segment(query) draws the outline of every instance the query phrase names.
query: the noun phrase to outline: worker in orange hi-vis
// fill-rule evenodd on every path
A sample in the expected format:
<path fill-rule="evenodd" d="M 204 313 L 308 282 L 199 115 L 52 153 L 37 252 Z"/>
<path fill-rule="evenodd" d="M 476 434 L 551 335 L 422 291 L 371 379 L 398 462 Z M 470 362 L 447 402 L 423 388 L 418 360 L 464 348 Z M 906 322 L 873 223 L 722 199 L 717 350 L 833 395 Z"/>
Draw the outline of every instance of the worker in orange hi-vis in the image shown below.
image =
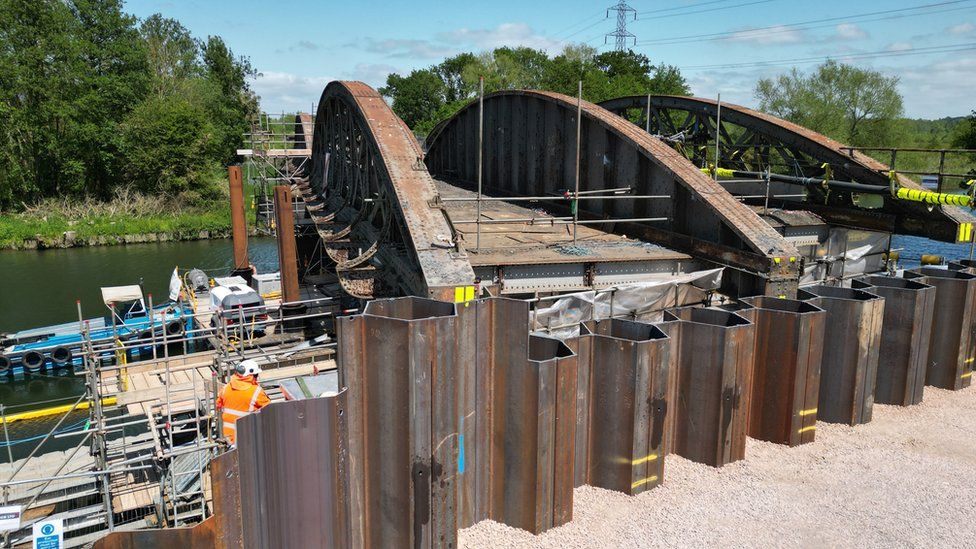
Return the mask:
<path fill-rule="evenodd" d="M 232 445 L 236 445 L 236 424 L 237 420 L 268 405 L 271 401 L 265 392 L 258 383 L 257 379 L 262 370 L 254 360 L 242 360 L 236 367 L 230 382 L 222 390 L 217 401 L 217 407 L 222 412 L 223 434 Z"/>

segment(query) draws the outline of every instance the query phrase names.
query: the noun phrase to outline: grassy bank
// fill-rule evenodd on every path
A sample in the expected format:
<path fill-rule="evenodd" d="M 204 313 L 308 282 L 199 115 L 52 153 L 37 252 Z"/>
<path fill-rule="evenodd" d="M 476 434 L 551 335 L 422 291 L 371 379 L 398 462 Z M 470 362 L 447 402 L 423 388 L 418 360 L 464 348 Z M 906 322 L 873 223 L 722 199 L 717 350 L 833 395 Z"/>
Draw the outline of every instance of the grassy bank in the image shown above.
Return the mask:
<path fill-rule="evenodd" d="M 226 238 L 230 232 L 230 218 L 226 197 L 202 199 L 197 197 L 160 197 L 121 192 L 109 201 L 65 199 L 50 199 L 26 208 L 22 212 L 0 214 L 0 249 L 35 249 L 98 245 L 112 245 L 129 243 L 216 238 Z"/>

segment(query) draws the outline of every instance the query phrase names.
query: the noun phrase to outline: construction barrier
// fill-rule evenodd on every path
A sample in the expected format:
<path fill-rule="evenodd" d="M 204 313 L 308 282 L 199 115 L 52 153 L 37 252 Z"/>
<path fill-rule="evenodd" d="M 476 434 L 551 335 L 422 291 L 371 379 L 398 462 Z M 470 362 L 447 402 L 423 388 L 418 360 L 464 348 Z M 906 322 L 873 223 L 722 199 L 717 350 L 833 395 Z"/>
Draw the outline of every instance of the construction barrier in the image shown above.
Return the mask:
<path fill-rule="evenodd" d="M 870 422 L 872 415 L 885 299 L 866 291 L 849 288 L 826 286 L 813 286 L 799 290 L 798 297 L 813 303 L 826 311 L 826 327 L 824 335 L 824 351 L 820 377 L 820 388 L 817 411 L 817 418 L 821 421 L 854 425 Z"/>
<path fill-rule="evenodd" d="M 852 280 L 852 287 L 868 291 L 885 299 L 875 391 L 875 403 L 907 406 L 922 402 L 925 383 L 926 368 L 936 296 L 936 288 L 915 280 L 885 276 L 869 276 Z"/>
<path fill-rule="evenodd" d="M 666 311 L 661 328 L 672 338 L 672 350 L 676 350 L 674 363 L 672 389 L 669 399 L 672 404 L 672 452 L 691 460 L 718 467 L 744 458 L 750 408 L 754 357 L 755 326 L 744 317 L 730 311 L 696 308 L 681 308 Z"/>
<path fill-rule="evenodd" d="M 970 386 L 972 381 L 974 350 L 973 326 L 976 303 L 976 276 L 965 272 L 929 267 L 923 267 L 905 272 L 904 277 L 936 287 L 934 311 L 926 370 L 926 384 L 944 389 L 957 390 Z"/>
<path fill-rule="evenodd" d="M 761 296 L 743 300 L 755 308 L 749 314 L 756 326 L 755 351 L 755 368 L 752 387 L 749 436 L 761 440 L 793 446 L 814 441 L 818 408 L 826 315 L 824 310 L 809 302 Z"/>

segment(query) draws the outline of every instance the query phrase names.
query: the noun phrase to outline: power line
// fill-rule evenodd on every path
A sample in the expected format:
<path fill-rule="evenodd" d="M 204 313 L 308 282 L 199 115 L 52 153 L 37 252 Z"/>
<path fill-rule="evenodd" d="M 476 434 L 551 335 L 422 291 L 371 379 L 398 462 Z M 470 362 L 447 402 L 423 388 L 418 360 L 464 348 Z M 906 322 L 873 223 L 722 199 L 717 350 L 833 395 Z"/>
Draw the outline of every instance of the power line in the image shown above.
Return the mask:
<path fill-rule="evenodd" d="M 863 13 L 858 14 L 812 20 L 780 25 L 775 25 L 746 30 L 730 31 L 670 37 L 640 41 L 640 45 L 662 45 L 688 43 L 705 39 L 717 39 L 739 35 L 743 35 L 749 38 L 819 27 L 804 27 L 808 25 L 812 25 L 820 23 L 829 23 L 876 16 L 923 10 L 957 4 L 972 2 L 974 0 L 953 0 L 912 7 Z M 875 20 L 890 19 L 895 17 L 885 17 Z M 942 10 L 945 11 L 953 11 L 966 8 L 956 8 L 952 10 Z M 905 16 L 922 14 L 906 14 Z M 943 11 L 937 11 L 932 13 L 940 13 Z"/>
<path fill-rule="evenodd" d="M 616 29 L 613 33 L 609 33 L 605 35 L 605 39 L 612 37 L 615 39 L 615 47 L 616 51 L 624 51 L 627 49 L 626 44 L 629 38 L 633 38 L 636 46 L 636 36 L 627 31 L 627 17 L 632 12 L 635 21 L 637 17 L 637 12 L 627 4 L 625 0 L 620 0 L 617 4 L 612 6 L 607 9 L 607 18 L 609 18 L 609 11 L 616 11 L 617 24 Z"/>
<path fill-rule="evenodd" d="M 586 18 L 566 27 L 559 31 L 550 34 L 550 36 L 557 37 L 567 32 L 580 25 L 591 21 L 595 17 L 600 17 L 600 21 L 598 23 L 603 21 L 606 17 L 603 17 L 604 12 L 602 11 L 594 15 Z"/>
<path fill-rule="evenodd" d="M 750 62 L 703 65 L 682 66 L 682 70 L 704 70 L 746 68 L 785 65 L 801 63 L 822 62 L 834 59 L 869 59 L 929 54 L 948 53 L 976 50 L 976 42 L 964 44 L 935 46 L 894 51 L 885 50 L 855 54 L 846 54 L 831 56 L 821 56 Z"/>
<path fill-rule="evenodd" d="M 685 11 L 678 13 L 646 17 L 643 19 L 659 19 L 683 16 L 731 9 L 772 2 L 777 0 L 754 0 L 754 1 L 737 4 L 729 6 L 716 7 L 698 10 L 689 11 Z M 655 13 L 653 12 L 640 12 L 640 15 L 644 15 L 648 13 Z M 694 7 L 694 5 L 690 6 L 684 6 L 687 7 Z"/>
<path fill-rule="evenodd" d="M 710 0 L 712 1 L 701 2 L 688 5 L 644 11 L 640 12 L 641 15 L 659 13 L 679 10 L 683 10 L 702 6 L 728 2 L 733 0 Z"/>

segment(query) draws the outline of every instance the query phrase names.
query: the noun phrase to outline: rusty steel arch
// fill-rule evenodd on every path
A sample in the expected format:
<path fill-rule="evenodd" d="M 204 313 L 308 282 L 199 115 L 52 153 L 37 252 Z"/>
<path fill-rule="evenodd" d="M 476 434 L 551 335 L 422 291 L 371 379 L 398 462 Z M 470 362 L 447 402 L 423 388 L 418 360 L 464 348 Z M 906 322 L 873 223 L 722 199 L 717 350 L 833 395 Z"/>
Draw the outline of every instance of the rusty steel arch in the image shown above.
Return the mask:
<path fill-rule="evenodd" d="M 350 295 L 364 299 L 405 295 L 414 295 L 450 299 L 456 286 L 472 285 L 474 278 L 472 268 L 455 244 L 450 227 L 442 211 L 436 207 L 436 190 L 422 159 L 422 151 L 414 136 L 378 93 L 364 83 L 334 81 L 327 85 L 318 104 L 312 142 L 312 164 L 309 177 L 298 186 L 343 290 Z"/>
<path fill-rule="evenodd" d="M 581 202 L 580 217 L 629 219 L 668 218 L 658 222 L 625 222 L 612 225 L 613 232 L 625 234 L 689 253 L 695 257 L 737 267 L 727 275 L 737 293 L 789 293 L 796 286 L 799 252 L 755 213 L 666 144 L 600 106 L 583 101 L 580 146 L 580 192 L 626 187 L 633 196 L 666 195 L 666 200 L 635 199 Z M 561 203 L 556 197 L 574 188 L 575 172 L 577 99 L 562 94 L 543 91 L 519 90 L 492 93 L 484 97 L 483 185 L 486 193 L 498 196 L 554 196 L 554 202 L 545 205 L 557 210 Z M 435 178 L 470 187 L 477 180 L 478 126 L 478 103 L 473 102 L 436 127 L 428 137 L 427 166 Z"/>
<path fill-rule="evenodd" d="M 721 107 L 721 127 L 719 131 L 720 167 L 758 172 L 770 169 L 775 173 L 804 177 L 822 178 L 829 173 L 832 179 L 886 187 L 891 183 L 888 166 L 860 152 L 852 151 L 836 141 L 809 129 L 779 118 L 744 107 L 722 102 Z M 807 196 L 800 200 L 790 199 L 782 201 L 783 206 L 811 210 L 831 223 L 887 232 L 929 237 L 948 242 L 961 242 L 959 224 L 976 222 L 976 218 L 957 206 L 932 206 L 916 202 L 908 202 L 884 197 L 884 206 L 865 208 L 860 205 L 857 193 L 833 189 L 828 192 L 816 187 L 810 187 Z M 631 117 L 639 126 L 652 134 L 668 138 L 673 147 L 699 167 L 705 167 L 714 157 L 718 104 L 715 100 L 693 97 L 652 95 L 622 97 L 602 102 L 601 106 L 618 115 Z M 897 185 L 913 189 L 923 189 L 920 185 L 898 173 Z"/>

